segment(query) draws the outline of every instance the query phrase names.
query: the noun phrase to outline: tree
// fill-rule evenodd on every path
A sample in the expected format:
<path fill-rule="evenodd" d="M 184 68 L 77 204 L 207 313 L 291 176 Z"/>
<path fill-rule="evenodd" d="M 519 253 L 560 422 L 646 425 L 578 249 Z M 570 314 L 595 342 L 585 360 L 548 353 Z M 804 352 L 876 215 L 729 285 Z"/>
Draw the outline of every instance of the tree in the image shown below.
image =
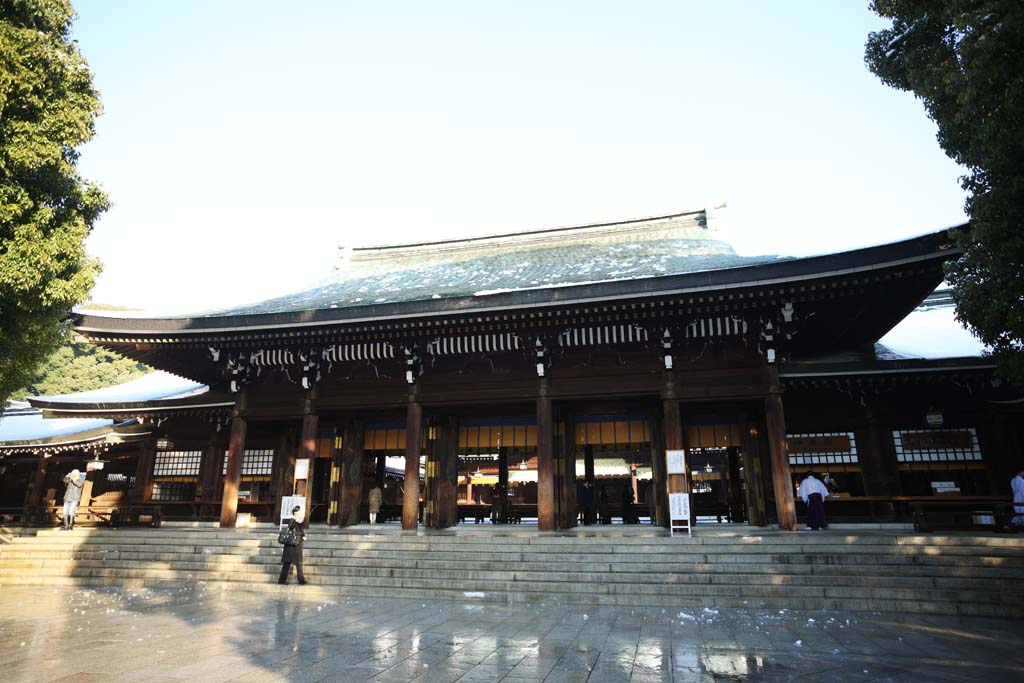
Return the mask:
<path fill-rule="evenodd" d="M 96 220 L 109 205 L 103 190 L 83 180 L 76 170 L 79 146 L 93 137 L 95 118 L 102 110 L 88 66 L 70 36 L 74 12 L 68 0 L 3 0 L 0 4 L 0 406 L 18 388 L 27 385 L 37 367 L 58 347 L 67 331 L 66 321 L 72 307 L 86 299 L 100 268 L 99 263 L 86 254 L 84 241 Z"/>
<path fill-rule="evenodd" d="M 151 371 L 147 366 L 83 341 L 77 340 L 62 345 L 48 357 L 40 367 L 28 386 L 12 394 L 12 398 L 20 400 L 32 396 L 46 396 L 82 392 L 117 385 L 142 376 Z"/>
<path fill-rule="evenodd" d="M 946 267 L 959 317 L 993 352 L 1004 376 L 1024 382 L 1024 4 L 1018 0 L 873 0 L 872 9 L 881 17 L 892 20 L 892 28 L 869 34 L 865 59 L 870 70 L 889 86 L 912 92 L 921 99 L 930 118 L 938 125 L 938 142 L 948 155 L 968 170 L 960 180 L 968 194 L 965 209 L 970 218 L 970 229 L 952 234 L 963 254 Z"/>

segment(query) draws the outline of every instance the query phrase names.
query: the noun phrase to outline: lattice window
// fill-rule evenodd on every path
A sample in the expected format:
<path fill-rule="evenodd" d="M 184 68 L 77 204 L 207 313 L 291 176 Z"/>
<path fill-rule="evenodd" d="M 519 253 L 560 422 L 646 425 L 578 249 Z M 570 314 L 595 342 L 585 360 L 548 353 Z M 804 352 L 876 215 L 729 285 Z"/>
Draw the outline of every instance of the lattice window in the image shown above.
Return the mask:
<path fill-rule="evenodd" d="M 974 428 L 954 429 L 900 430 L 891 432 L 898 462 L 955 462 L 982 461 L 982 456 L 977 436 Z"/>
<path fill-rule="evenodd" d="M 855 436 L 853 432 L 828 432 L 826 433 L 813 433 L 787 434 L 786 438 L 790 465 L 812 465 L 858 463 L 858 457 Z"/>
<path fill-rule="evenodd" d="M 196 449 L 195 451 L 158 451 L 155 456 L 153 477 L 174 476 L 199 476 L 202 452 Z"/>
<path fill-rule="evenodd" d="M 272 476 L 273 468 L 274 449 L 246 449 L 243 453 L 241 473 L 242 476 Z M 226 476 L 229 456 L 229 452 L 225 452 L 222 473 Z"/>
<path fill-rule="evenodd" d="M 193 500 L 195 493 L 195 484 L 184 482 L 154 482 L 153 486 L 151 499 L 165 501 L 180 501 Z"/>

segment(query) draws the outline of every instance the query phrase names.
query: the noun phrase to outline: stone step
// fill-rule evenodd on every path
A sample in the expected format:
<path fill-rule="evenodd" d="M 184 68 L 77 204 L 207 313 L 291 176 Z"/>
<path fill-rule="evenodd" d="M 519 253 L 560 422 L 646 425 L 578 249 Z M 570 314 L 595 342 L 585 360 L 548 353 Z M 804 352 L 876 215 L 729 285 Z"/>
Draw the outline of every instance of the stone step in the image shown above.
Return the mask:
<path fill-rule="evenodd" d="M 424 578 L 442 580 L 457 580 L 536 581 L 586 584 L 601 583 L 624 583 L 748 585 L 759 580 L 769 585 L 835 585 L 836 575 L 801 575 L 753 573 L 716 573 L 712 567 L 710 571 L 697 572 L 587 573 L 558 571 L 542 572 L 503 569 L 469 570 L 463 567 L 449 567 L 444 569 L 409 567 L 370 567 L 354 565 L 327 565 L 317 564 L 314 571 L 322 575 L 397 578 Z M 987 579 L 923 576 L 865 576 L 842 576 L 842 585 L 851 587 L 972 589 L 998 591 L 1005 594 L 1019 590 L 1020 580 L 1012 577 L 996 577 Z M 129 571 L 143 567 L 135 560 L 21 560 L 5 563 L 0 569 L 0 576 L 13 576 L 28 570 L 44 569 L 53 572 L 69 572 L 75 569 L 117 569 Z M 280 566 L 277 559 L 247 563 L 180 559 L 166 567 L 177 571 L 198 572 L 204 571 L 233 572 L 237 575 L 252 571 L 277 570 Z"/>
<path fill-rule="evenodd" d="M 684 596 L 697 598 L 722 597 L 760 599 L 782 597 L 797 599 L 820 598 L 866 600 L 888 600 L 911 602 L 961 602 L 1002 604 L 1005 600 L 991 591 L 846 587 L 794 585 L 732 585 L 728 586 L 648 583 L 579 585 L 565 582 L 557 582 L 481 579 L 460 576 L 458 589 L 464 592 L 524 592 L 539 595 L 585 594 L 593 597 L 606 594 L 625 596 L 656 595 L 674 597 Z M 204 571 L 190 572 L 172 569 L 153 569 L 77 568 L 69 572 L 40 570 L 37 577 L 104 578 L 117 582 L 140 580 L 181 580 L 204 581 L 209 583 L 251 581 L 254 574 L 271 581 L 277 573 L 276 568 L 268 567 L 263 570 L 246 573 L 243 578 L 228 572 Z M 374 586 L 385 592 L 395 588 L 428 590 L 438 584 L 432 577 L 382 579 L 377 577 L 335 576 L 311 570 L 307 574 L 310 580 L 324 586 Z M 1003 597 L 1017 605 L 1024 593 L 1017 591 Z"/>
<path fill-rule="evenodd" d="M 558 596 L 512 592 L 488 591 L 484 592 L 432 587 L 426 590 L 389 586 L 387 596 L 414 599 L 446 599 L 467 603 L 478 602 L 533 603 L 585 605 L 652 606 L 684 610 L 716 609 L 720 608 L 834 610 L 867 611 L 1019 618 L 1024 617 L 1024 610 L 1013 604 L 964 603 L 913 601 L 896 601 L 888 599 L 871 599 L 823 598 L 801 599 L 789 597 L 756 599 L 726 596 L 698 598 L 683 596 L 643 596 L 564 594 Z M 241 590 L 283 595 L 296 591 L 329 599 L 333 597 L 381 597 L 380 587 L 342 586 L 279 586 L 272 582 L 231 582 L 219 584 L 211 589 L 221 591 Z M 23 577 L 8 584 L 111 587 L 107 577 L 75 577 L 59 576 L 34 579 Z M 198 582 L 191 580 L 128 579 L 117 584 L 120 588 L 137 590 L 154 589 L 196 590 Z"/>

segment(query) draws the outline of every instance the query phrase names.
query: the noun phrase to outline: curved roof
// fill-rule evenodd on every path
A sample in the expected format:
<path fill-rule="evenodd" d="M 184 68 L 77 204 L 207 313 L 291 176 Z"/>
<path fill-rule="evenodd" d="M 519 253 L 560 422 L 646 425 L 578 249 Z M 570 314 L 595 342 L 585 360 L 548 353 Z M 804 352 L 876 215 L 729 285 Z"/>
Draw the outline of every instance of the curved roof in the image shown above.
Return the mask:
<path fill-rule="evenodd" d="M 254 304 L 209 312 L 194 317 L 217 317 L 347 308 L 386 303 L 477 296 L 505 292 L 719 270 L 779 260 L 777 256 L 746 257 L 737 255 L 730 245 L 711 237 L 704 210 L 628 221 L 414 244 L 349 249 L 335 271 L 314 286 L 295 293 Z"/>

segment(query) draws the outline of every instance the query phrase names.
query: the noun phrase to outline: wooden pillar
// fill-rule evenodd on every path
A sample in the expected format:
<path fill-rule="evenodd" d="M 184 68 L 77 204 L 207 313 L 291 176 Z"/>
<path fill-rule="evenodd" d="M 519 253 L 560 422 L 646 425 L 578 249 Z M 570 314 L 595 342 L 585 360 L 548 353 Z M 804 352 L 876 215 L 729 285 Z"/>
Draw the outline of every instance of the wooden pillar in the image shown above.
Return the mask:
<path fill-rule="evenodd" d="M 358 524 L 360 520 L 360 509 L 363 485 L 363 465 L 365 430 L 365 424 L 361 419 L 352 418 L 347 421 L 344 431 L 342 445 L 339 526 L 350 526 Z"/>
<path fill-rule="evenodd" d="M 403 503 L 402 528 L 406 530 L 416 530 L 419 516 L 419 475 L 422 423 L 422 408 L 413 394 L 409 400 L 407 408 L 406 425 L 405 474 L 403 489 Z"/>
<path fill-rule="evenodd" d="M 538 529 L 542 531 L 551 531 L 557 529 L 556 480 L 554 461 L 554 451 L 555 441 L 552 404 L 548 391 L 548 378 L 540 378 L 539 394 L 537 400 L 537 443 L 538 477 L 537 493 L 538 505 Z"/>
<path fill-rule="evenodd" d="M 274 453 L 271 480 L 271 493 L 273 504 L 273 520 L 275 524 L 281 519 L 281 511 L 282 497 L 292 493 L 293 469 L 292 454 L 294 450 L 294 429 L 288 429 L 280 438 Z"/>
<path fill-rule="evenodd" d="M 134 503 L 146 503 L 150 501 L 152 495 L 154 466 L 155 462 L 156 446 L 155 438 L 149 437 L 142 442 L 140 451 L 137 459 L 135 483 L 131 490 L 131 498 Z"/>
<path fill-rule="evenodd" d="M 506 497 L 509 487 L 508 453 L 506 447 L 498 447 L 497 451 L 498 455 L 498 486 Z"/>
<path fill-rule="evenodd" d="M 376 486 L 379 487 L 383 492 L 386 476 L 386 451 L 382 451 L 377 454 L 374 481 Z"/>
<path fill-rule="evenodd" d="M 37 462 L 28 484 L 23 502 L 22 525 L 24 526 L 33 520 L 37 509 L 41 503 L 44 493 L 43 488 L 45 480 L 47 464 L 47 459 L 44 454 L 39 454 Z"/>
<path fill-rule="evenodd" d="M 742 415 L 739 420 L 741 432 L 744 481 L 746 492 L 747 522 L 752 525 L 763 526 L 767 524 L 762 473 L 762 469 L 760 465 L 758 433 L 755 425 L 747 419 L 747 415 Z"/>
<path fill-rule="evenodd" d="M 593 445 L 588 444 L 583 448 L 584 462 L 584 481 L 589 483 L 592 493 L 593 504 L 588 508 L 584 510 L 584 524 L 591 525 L 596 522 L 597 502 L 597 496 L 595 464 L 594 451 Z"/>
<path fill-rule="evenodd" d="M 866 496 L 901 496 L 901 486 L 896 456 L 889 431 L 879 418 L 879 411 L 873 406 L 869 405 L 863 411 L 865 422 L 864 438 L 858 451 L 858 459 L 861 464 Z M 822 470 L 828 470 L 827 466 L 821 466 Z"/>
<path fill-rule="evenodd" d="M 229 442 L 227 472 L 224 477 L 224 487 L 221 506 L 220 528 L 234 528 L 237 519 L 238 496 L 247 425 L 246 420 L 238 414 L 236 409 L 236 415 L 232 418 L 231 431 Z"/>
<path fill-rule="evenodd" d="M 310 522 L 312 506 L 314 502 L 314 495 L 313 484 L 315 473 L 315 461 L 319 428 L 317 405 L 317 390 L 315 386 L 308 390 L 304 401 L 302 425 L 297 460 L 302 459 L 308 460 L 307 478 L 304 482 L 304 489 L 303 493 L 306 497 L 306 508 L 304 512 L 304 527 L 308 528 Z"/>
<path fill-rule="evenodd" d="M 432 418 L 429 434 L 426 474 L 425 505 L 425 525 L 429 528 L 441 529 L 449 527 L 457 523 L 457 488 L 458 468 L 457 445 L 457 427 L 453 417 Z"/>
<path fill-rule="evenodd" d="M 340 521 L 341 487 L 342 455 L 342 450 L 336 427 L 332 431 L 330 451 L 331 468 L 329 489 L 328 515 L 327 519 L 329 526 L 338 526 Z"/>
<path fill-rule="evenodd" d="M 558 440 L 560 445 L 558 457 L 561 468 L 561 487 L 560 528 L 574 528 L 577 524 L 576 452 L 575 437 L 575 421 L 573 415 L 569 413 L 563 413 L 561 433 Z"/>
<path fill-rule="evenodd" d="M 796 531 L 797 525 L 794 498 L 794 488 L 788 458 L 785 422 L 782 398 L 779 393 L 772 393 L 765 398 L 765 411 L 772 470 L 772 475 L 779 526 L 783 530 Z"/>
<path fill-rule="evenodd" d="M 667 527 L 670 523 L 668 512 L 668 481 L 666 455 L 667 450 L 682 450 L 685 446 L 682 424 L 682 419 L 680 401 L 675 398 L 665 398 L 662 402 L 662 432 L 664 440 L 663 446 L 664 450 L 658 460 L 652 463 L 654 478 L 657 483 L 656 494 L 656 507 L 658 524 Z M 684 490 L 689 491 L 688 483 L 683 483 Z M 691 524 L 694 520 L 692 511 L 691 513 Z M 691 505 L 691 510 L 695 512 L 695 507 Z"/>

